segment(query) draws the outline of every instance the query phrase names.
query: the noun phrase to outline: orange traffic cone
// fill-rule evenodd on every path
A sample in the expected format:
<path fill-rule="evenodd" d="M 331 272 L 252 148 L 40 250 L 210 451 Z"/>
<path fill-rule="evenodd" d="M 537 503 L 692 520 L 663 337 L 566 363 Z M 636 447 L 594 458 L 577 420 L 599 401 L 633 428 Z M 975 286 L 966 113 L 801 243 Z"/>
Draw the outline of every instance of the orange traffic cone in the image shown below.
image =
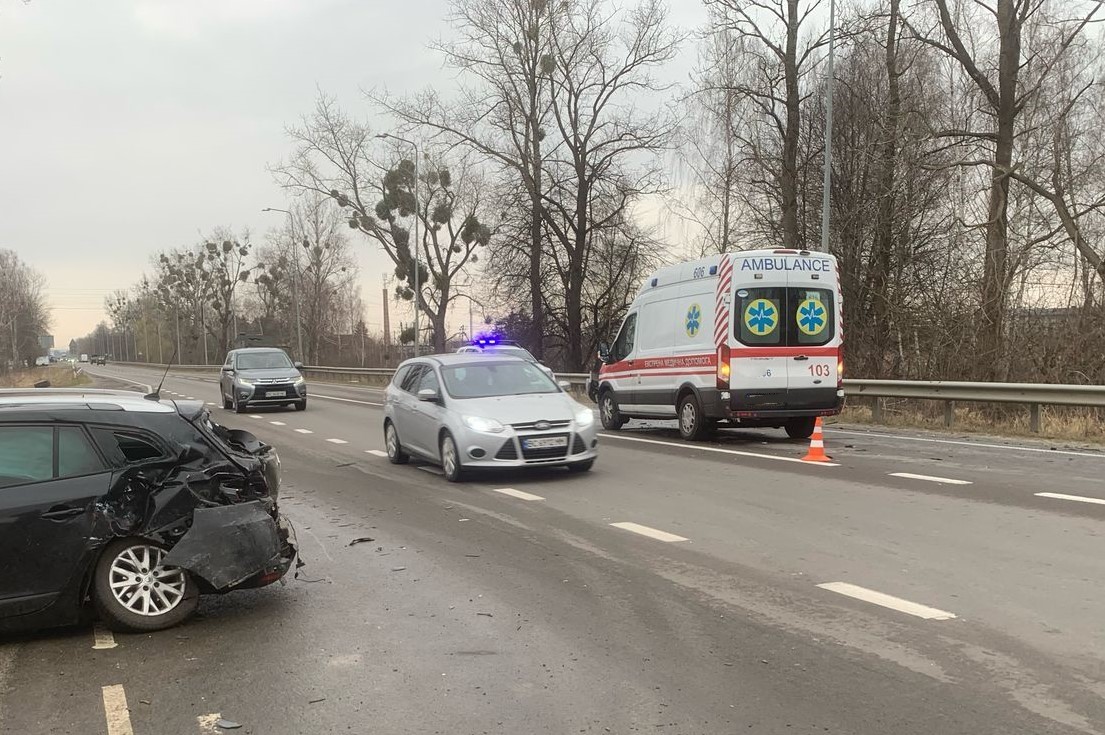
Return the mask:
<path fill-rule="evenodd" d="M 806 456 L 802 458 L 802 461 L 811 462 L 829 462 L 830 458 L 825 454 L 824 447 L 822 418 L 818 417 L 816 420 L 814 429 L 811 438 L 809 450 Z"/>

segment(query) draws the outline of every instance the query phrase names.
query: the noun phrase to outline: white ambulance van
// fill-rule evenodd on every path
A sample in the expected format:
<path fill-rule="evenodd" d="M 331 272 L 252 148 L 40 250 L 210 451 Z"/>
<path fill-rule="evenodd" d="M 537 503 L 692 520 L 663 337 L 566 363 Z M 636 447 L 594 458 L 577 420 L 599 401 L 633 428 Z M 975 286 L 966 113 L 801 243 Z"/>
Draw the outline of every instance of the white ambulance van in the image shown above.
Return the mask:
<path fill-rule="evenodd" d="M 678 419 L 680 434 L 688 440 L 701 439 L 716 425 L 784 428 L 792 438 L 809 438 L 817 416 L 837 415 L 843 406 L 842 305 L 836 258 L 826 253 L 791 250 L 757 250 L 723 254 L 662 268 L 647 278 L 629 310 L 613 343 L 600 348 L 596 395 L 604 428 L 617 431 L 629 418 Z"/>

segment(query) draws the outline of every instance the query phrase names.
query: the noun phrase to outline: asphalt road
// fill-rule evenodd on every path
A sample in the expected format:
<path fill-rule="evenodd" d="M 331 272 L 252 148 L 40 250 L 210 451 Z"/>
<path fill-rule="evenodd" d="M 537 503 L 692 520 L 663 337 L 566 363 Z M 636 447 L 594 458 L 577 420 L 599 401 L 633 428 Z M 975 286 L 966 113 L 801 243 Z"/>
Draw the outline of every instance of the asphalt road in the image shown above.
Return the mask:
<path fill-rule="evenodd" d="M 773 431 L 727 432 L 703 446 L 681 443 L 670 425 L 633 425 L 603 439 L 599 463 L 585 476 L 550 471 L 485 475 L 451 486 L 428 466 L 391 466 L 382 455 L 380 391 L 315 383 L 309 409 L 236 415 L 211 405 L 217 421 L 249 429 L 278 447 L 286 474 L 281 505 L 296 527 L 306 567 L 285 585 L 202 600 L 200 616 L 180 628 L 152 635 L 96 639 L 93 629 L 58 630 L 0 642 L 0 732 L 130 735 L 215 732 L 218 715 L 253 733 L 925 733 L 1105 733 L 1105 454 L 1091 449 L 837 427 L 825 434 L 835 467 L 796 463 L 806 449 Z M 218 401 L 211 377 L 169 375 L 164 396 Z M 91 370 L 105 380 L 157 383 L 153 371 L 111 366 Z"/>

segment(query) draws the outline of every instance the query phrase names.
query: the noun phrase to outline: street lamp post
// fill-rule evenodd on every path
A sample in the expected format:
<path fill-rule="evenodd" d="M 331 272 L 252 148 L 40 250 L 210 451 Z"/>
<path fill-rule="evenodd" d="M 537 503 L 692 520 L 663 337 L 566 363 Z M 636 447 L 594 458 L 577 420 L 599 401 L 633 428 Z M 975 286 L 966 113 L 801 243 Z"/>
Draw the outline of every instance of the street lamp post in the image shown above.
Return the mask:
<path fill-rule="evenodd" d="M 303 349 L 301 322 L 298 274 L 299 267 L 298 260 L 298 245 L 294 233 L 294 222 L 292 213 L 287 210 L 276 208 L 267 208 L 262 208 L 262 212 L 280 212 L 284 213 L 288 216 L 289 226 L 293 248 L 294 268 L 293 273 L 295 280 L 293 283 L 293 290 L 296 313 L 296 324 L 298 355 L 298 359 L 305 360 Z"/>
<path fill-rule="evenodd" d="M 821 249 L 825 252 L 829 251 L 831 167 L 831 142 L 833 119 L 834 61 L 835 43 L 835 0 L 830 0 L 830 29 L 827 68 L 826 118 L 824 150 L 823 186 L 821 236 Z"/>
<path fill-rule="evenodd" d="M 419 252 L 420 247 L 419 228 L 419 170 L 420 148 L 419 143 L 404 138 L 386 133 L 382 133 L 375 136 L 382 139 L 390 139 L 405 143 L 413 147 L 415 152 L 414 165 L 414 180 L 413 193 L 415 206 L 414 217 L 414 246 L 412 250 L 413 256 L 414 324 L 414 357 L 419 356 L 420 318 Z"/>

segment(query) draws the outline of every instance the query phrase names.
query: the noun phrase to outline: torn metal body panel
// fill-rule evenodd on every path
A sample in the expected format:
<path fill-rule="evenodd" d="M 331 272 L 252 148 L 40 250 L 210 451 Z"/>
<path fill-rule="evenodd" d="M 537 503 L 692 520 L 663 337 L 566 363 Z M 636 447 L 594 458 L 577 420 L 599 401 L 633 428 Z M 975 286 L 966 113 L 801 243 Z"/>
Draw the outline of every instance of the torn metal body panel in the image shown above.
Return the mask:
<path fill-rule="evenodd" d="M 295 559 L 294 534 L 277 507 L 280 461 L 276 450 L 248 432 L 221 427 L 201 403 L 177 403 L 97 396 L 95 402 L 44 400 L 0 397 L 0 631 L 75 623 L 93 592 L 103 551 L 123 539 L 135 539 L 167 551 L 160 565 L 189 571 L 203 593 L 215 593 L 270 584 L 283 577 Z M 32 462 L 38 457 L 45 469 L 36 470 Z"/>

